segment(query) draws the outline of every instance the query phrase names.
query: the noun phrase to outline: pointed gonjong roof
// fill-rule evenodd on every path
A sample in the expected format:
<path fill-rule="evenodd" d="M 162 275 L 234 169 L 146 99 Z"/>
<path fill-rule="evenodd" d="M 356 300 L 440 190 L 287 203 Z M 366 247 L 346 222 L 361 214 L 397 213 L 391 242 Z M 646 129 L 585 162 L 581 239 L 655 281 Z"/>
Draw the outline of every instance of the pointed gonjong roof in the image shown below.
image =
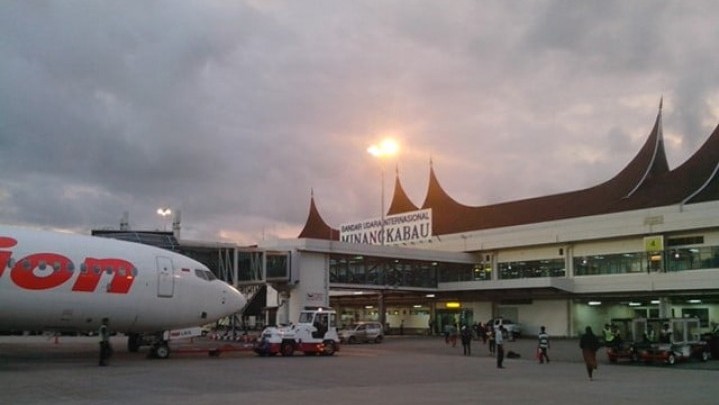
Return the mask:
<path fill-rule="evenodd" d="M 610 212 L 614 202 L 630 195 L 646 181 L 668 171 L 668 167 L 661 135 L 661 109 L 653 129 L 644 145 L 632 161 L 614 177 L 606 182 L 593 187 L 581 190 L 478 207 L 469 207 L 456 202 L 442 189 L 432 167 L 430 170 L 430 179 L 426 198 L 422 208 L 431 208 L 433 212 L 433 234 L 439 235 L 525 224 L 600 214 Z"/>
<path fill-rule="evenodd" d="M 393 196 L 387 215 L 392 215 L 405 212 L 415 211 L 419 209 L 416 205 L 414 205 L 405 192 L 401 184 L 399 177 L 399 172 L 396 168 L 395 175 L 395 183 Z"/>
<path fill-rule="evenodd" d="M 719 126 L 717 126 L 709 139 L 695 155 L 686 163 L 678 168 L 677 172 L 681 171 L 684 175 L 692 180 L 696 180 L 705 179 L 705 181 L 690 195 L 683 200 L 682 203 L 695 203 L 719 200 Z M 690 167 L 689 162 L 702 168 Z M 703 176 L 698 175 L 700 172 Z M 693 174 L 697 174 L 696 178 Z"/>
<path fill-rule="evenodd" d="M 700 149 L 682 165 L 670 172 L 666 158 L 662 130 L 662 102 L 653 128 L 643 146 L 625 168 L 608 181 L 586 189 L 551 195 L 478 207 L 466 206 L 456 201 L 445 192 L 437 178 L 431 160 L 427 193 L 421 209 L 432 209 L 433 235 L 441 235 L 595 215 L 676 204 L 687 204 L 719 200 L 719 125 Z M 393 197 L 388 215 L 412 211 L 418 209 L 409 199 L 403 189 L 397 175 Z M 311 210 L 315 209 L 313 200 Z"/>
<path fill-rule="evenodd" d="M 467 221 L 476 222 L 477 216 L 477 208 L 464 205 L 459 203 L 447 194 L 439 182 L 433 168 L 432 162 L 430 159 L 430 167 L 429 182 L 426 196 L 421 209 L 432 209 L 433 235 L 439 235 L 446 234 L 455 229 L 463 229 L 468 225 Z"/>
<path fill-rule="evenodd" d="M 310 208 L 307 220 L 303 229 L 298 236 L 298 238 L 306 238 L 330 240 L 339 240 L 339 230 L 333 228 L 328 225 L 320 215 L 315 203 L 313 190 L 311 196 Z"/>
<path fill-rule="evenodd" d="M 617 202 L 614 210 L 619 211 L 676 204 L 687 204 L 719 200 L 719 125 L 709 138 L 696 153 L 681 165 L 672 171 L 651 178 L 644 182 L 631 197 Z"/>

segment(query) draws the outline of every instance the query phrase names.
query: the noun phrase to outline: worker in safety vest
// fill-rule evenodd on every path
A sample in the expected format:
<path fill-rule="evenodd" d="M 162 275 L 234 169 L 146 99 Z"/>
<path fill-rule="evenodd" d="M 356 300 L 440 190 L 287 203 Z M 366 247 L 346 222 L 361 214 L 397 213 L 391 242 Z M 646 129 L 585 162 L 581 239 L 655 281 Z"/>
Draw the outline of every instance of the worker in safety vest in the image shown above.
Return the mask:
<path fill-rule="evenodd" d="M 605 324 L 603 331 L 604 342 L 606 347 L 611 347 L 614 345 L 614 341 L 615 335 L 612 329 L 610 324 Z"/>

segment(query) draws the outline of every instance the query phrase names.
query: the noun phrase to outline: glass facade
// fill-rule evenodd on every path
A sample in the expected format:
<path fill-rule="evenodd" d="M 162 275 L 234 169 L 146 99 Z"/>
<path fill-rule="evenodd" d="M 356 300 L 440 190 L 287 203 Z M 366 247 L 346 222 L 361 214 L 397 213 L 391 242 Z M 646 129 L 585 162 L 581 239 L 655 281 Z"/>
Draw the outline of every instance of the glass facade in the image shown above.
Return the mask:
<path fill-rule="evenodd" d="M 678 247 L 667 250 L 665 255 L 666 267 L 666 271 L 671 272 L 712 268 L 719 268 L 719 246 L 708 246 L 706 247 L 688 247 L 682 248 Z"/>
<path fill-rule="evenodd" d="M 289 280 L 289 273 L 290 269 L 289 260 L 289 253 L 277 253 L 265 252 L 266 268 L 266 279 Z"/>
<path fill-rule="evenodd" d="M 369 285 L 401 287 L 437 288 L 438 283 L 482 281 L 491 281 L 494 271 L 491 261 L 472 263 L 460 263 L 440 262 L 353 255 L 334 254 L 330 256 L 330 282 L 342 284 Z M 714 268 L 719 268 L 719 246 L 700 246 L 696 247 L 674 246 L 666 249 L 662 252 L 632 252 L 578 256 L 572 258 L 575 276 L 581 276 L 661 272 L 673 272 Z M 567 272 L 564 258 L 503 262 L 497 263 L 497 280 L 553 277 L 567 277 Z M 262 252 L 238 252 L 239 283 L 262 280 Z M 267 257 L 267 277 L 278 276 L 287 277 L 287 254 Z"/>
<path fill-rule="evenodd" d="M 453 282 L 476 281 L 491 280 L 492 272 L 492 268 L 491 263 L 478 263 L 473 265 L 464 265 L 444 266 L 439 273 L 439 282 Z"/>
<path fill-rule="evenodd" d="M 644 252 L 629 252 L 631 253 L 608 254 L 574 257 L 574 271 L 576 276 L 611 274 L 641 273 L 647 271 L 647 254 Z"/>
<path fill-rule="evenodd" d="M 434 262 L 364 256 L 340 255 L 330 255 L 330 267 L 329 274 L 331 283 L 366 285 L 376 285 L 402 287 L 437 288 L 438 282 L 447 281 L 454 281 L 449 279 L 458 278 L 473 277 L 475 265 L 471 264 Z M 458 281 L 467 281 L 463 279 Z"/>
<path fill-rule="evenodd" d="M 498 263 L 498 271 L 499 279 L 514 279 L 531 278 L 554 277 L 566 277 L 566 268 L 564 258 L 558 258 L 556 259 L 549 259 L 529 261 L 505 262 Z"/>
<path fill-rule="evenodd" d="M 574 257 L 575 276 L 595 275 L 622 274 L 652 272 L 674 272 L 715 268 L 719 267 L 719 246 L 706 246 L 704 247 L 675 247 L 659 253 L 635 252 Z"/>
<path fill-rule="evenodd" d="M 255 283 L 264 281 L 264 278 L 262 266 L 262 252 L 254 251 L 238 251 L 237 256 L 238 282 L 241 283 Z"/>
<path fill-rule="evenodd" d="M 493 269 L 490 262 L 470 264 L 431 262 L 363 256 L 332 255 L 330 259 L 330 281 L 336 283 L 366 285 L 380 285 L 413 287 L 436 288 L 438 283 L 492 280 Z M 719 247 L 676 247 L 658 253 L 634 252 L 580 256 L 572 258 L 575 276 L 643 273 L 652 272 L 671 272 L 719 267 Z M 536 260 L 504 262 L 497 263 L 497 272 L 499 280 L 553 277 L 567 277 L 565 258 Z"/>

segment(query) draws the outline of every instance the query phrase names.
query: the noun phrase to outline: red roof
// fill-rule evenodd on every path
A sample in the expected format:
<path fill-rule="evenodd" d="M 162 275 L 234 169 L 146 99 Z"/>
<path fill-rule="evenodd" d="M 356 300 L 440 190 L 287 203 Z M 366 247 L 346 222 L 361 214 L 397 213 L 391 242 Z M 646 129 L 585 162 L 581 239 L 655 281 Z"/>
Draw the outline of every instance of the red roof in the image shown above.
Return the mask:
<path fill-rule="evenodd" d="M 329 226 L 320 215 L 315 203 L 313 193 L 312 193 L 310 205 L 310 211 L 304 228 L 298 236 L 298 238 L 306 238 L 332 240 L 339 240 L 339 231 Z"/>
<path fill-rule="evenodd" d="M 400 181 L 398 171 L 396 171 L 394 191 L 393 197 L 387 215 L 392 215 L 407 212 L 415 211 L 419 209 L 408 197 L 403 188 Z"/>
<path fill-rule="evenodd" d="M 719 200 L 719 125 L 703 146 L 682 165 L 670 172 L 665 153 L 662 131 L 661 106 L 653 128 L 645 143 L 634 158 L 612 179 L 590 188 L 552 195 L 477 207 L 464 205 L 451 198 L 441 187 L 430 161 L 429 185 L 422 209 L 432 209 L 433 235 L 442 235 L 580 217 L 677 204 L 687 204 Z M 315 237 L 323 239 L 337 231 L 329 227 L 319 215 L 312 199 L 308 221 L 299 237 Z M 403 189 L 397 174 L 393 197 L 387 216 L 419 209 L 409 199 Z"/>

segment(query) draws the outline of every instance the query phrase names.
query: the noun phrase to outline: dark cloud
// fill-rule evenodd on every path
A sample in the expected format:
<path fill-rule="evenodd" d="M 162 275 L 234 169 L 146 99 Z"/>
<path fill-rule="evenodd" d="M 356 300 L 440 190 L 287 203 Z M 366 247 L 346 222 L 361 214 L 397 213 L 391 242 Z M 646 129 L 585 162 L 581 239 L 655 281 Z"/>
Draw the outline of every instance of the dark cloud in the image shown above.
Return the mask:
<path fill-rule="evenodd" d="M 431 157 L 443 187 L 461 203 L 479 205 L 588 187 L 610 178 L 632 158 L 651 130 L 660 96 L 665 96 L 664 120 L 670 163 L 679 164 L 704 141 L 719 119 L 718 63 L 714 43 L 719 33 L 713 18 L 719 9 L 715 2 L 589 1 L 489 1 L 423 2 L 399 1 L 377 2 L 334 1 L 152 2 L 0 2 L 0 221 L 82 230 L 118 225 L 122 213 L 129 210 L 132 227 L 153 229 L 167 225 L 154 211 L 164 205 L 183 212 L 183 236 L 196 239 L 225 239 L 248 243 L 275 236 L 295 237 L 306 219 L 311 189 L 324 218 L 333 225 L 379 214 L 381 166 L 389 196 L 398 165 L 403 186 L 417 206 L 424 202 Z M 399 156 L 381 163 L 364 152 L 385 133 L 395 136 L 403 146 Z"/>

